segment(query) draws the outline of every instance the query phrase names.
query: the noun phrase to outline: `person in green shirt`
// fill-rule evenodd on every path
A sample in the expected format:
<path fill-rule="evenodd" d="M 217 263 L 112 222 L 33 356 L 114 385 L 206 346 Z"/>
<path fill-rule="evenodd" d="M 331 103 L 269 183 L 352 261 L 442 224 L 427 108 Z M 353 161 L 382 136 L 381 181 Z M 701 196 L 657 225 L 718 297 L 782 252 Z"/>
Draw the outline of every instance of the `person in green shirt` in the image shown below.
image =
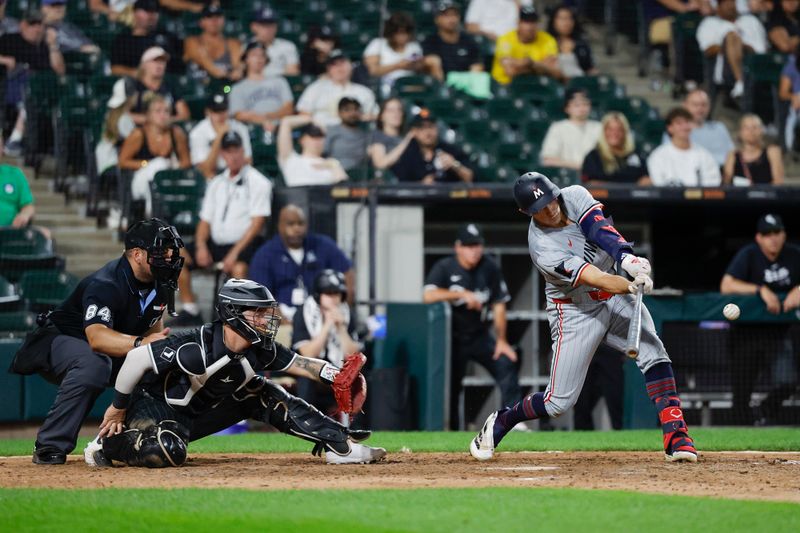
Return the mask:
<path fill-rule="evenodd" d="M 19 228 L 27 226 L 35 214 L 34 201 L 25 176 L 19 168 L 5 164 L 0 164 L 0 227 L 9 226 Z M 0 139 L 0 157 L 2 157 L 3 150 L 2 139 Z"/>

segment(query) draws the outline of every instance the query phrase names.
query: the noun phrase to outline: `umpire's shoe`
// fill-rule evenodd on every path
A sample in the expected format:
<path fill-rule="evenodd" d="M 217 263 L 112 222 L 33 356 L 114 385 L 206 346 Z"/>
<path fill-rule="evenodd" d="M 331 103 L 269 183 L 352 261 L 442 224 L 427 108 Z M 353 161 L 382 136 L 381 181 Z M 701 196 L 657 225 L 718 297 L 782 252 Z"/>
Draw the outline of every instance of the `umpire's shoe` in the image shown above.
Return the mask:
<path fill-rule="evenodd" d="M 495 447 L 494 438 L 494 427 L 499 411 L 495 411 L 487 418 L 481 430 L 474 439 L 470 442 L 470 454 L 476 459 L 480 461 L 484 461 L 492 459 Z"/>
<path fill-rule="evenodd" d="M 378 462 L 385 458 L 386 454 L 385 449 L 377 447 L 372 447 L 358 443 L 349 438 L 350 452 L 344 455 L 340 455 L 334 451 L 326 450 L 325 455 L 326 463 L 331 464 L 365 464 Z"/>
<path fill-rule="evenodd" d="M 36 442 L 33 454 L 32 461 L 33 463 L 43 465 L 53 465 L 64 464 L 66 461 L 66 454 L 60 450 L 50 447 L 40 447 Z"/>
<path fill-rule="evenodd" d="M 94 467 L 111 467 L 113 466 L 112 462 L 105 455 L 103 451 L 102 440 L 98 437 L 97 437 L 88 443 L 84 450 L 84 459 L 87 465 Z"/>

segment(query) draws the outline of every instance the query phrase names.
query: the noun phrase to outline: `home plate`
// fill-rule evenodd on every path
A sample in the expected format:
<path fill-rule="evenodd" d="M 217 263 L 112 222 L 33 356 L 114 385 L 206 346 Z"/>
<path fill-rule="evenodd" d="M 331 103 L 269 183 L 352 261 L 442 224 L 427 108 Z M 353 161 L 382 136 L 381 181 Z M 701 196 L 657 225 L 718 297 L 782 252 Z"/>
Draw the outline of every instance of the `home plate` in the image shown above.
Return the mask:
<path fill-rule="evenodd" d="M 560 468 L 556 466 L 517 466 L 515 467 L 486 467 L 485 470 L 491 470 L 514 471 L 545 471 L 556 470 Z"/>

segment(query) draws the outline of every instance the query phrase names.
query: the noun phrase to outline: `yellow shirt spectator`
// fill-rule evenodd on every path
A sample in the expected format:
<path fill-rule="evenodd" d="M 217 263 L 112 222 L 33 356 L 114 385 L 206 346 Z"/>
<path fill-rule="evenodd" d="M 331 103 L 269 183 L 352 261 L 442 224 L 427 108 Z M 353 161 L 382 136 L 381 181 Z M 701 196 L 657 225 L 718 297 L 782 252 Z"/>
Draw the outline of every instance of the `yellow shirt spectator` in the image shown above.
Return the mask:
<path fill-rule="evenodd" d="M 517 30 L 513 30 L 497 38 L 496 48 L 492 74 L 493 78 L 499 83 L 506 84 L 510 83 L 512 79 L 505 71 L 501 63 L 504 58 L 520 59 L 529 58 L 535 62 L 539 62 L 549 57 L 558 57 L 558 46 L 555 38 L 545 31 L 537 31 L 536 37 L 532 42 L 522 43 L 519 39 Z"/>

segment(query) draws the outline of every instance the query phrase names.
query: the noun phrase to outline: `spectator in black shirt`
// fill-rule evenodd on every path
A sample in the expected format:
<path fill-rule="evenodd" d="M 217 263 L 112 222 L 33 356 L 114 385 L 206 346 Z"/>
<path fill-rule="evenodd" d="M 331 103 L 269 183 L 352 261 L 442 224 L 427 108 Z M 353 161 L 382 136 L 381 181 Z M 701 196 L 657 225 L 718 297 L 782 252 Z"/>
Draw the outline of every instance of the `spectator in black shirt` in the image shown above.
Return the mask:
<path fill-rule="evenodd" d="M 593 60 L 591 50 L 588 43 L 582 37 L 582 33 L 574 12 L 570 7 L 563 5 L 556 8 L 549 20 L 547 31 L 557 40 L 559 53 L 558 61 L 560 70 L 568 78 L 587 75 L 593 75 L 597 73 Z"/>
<path fill-rule="evenodd" d="M 800 2 L 797 0 L 781 0 L 776 2 L 766 24 L 769 40 L 775 50 L 787 54 L 793 54 L 797 52 L 800 41 Z"/>
<path fill-rule="evenodd" d="M 793 378 L 797 347 L 786 349 L 792 342 L 788 324 L 783 323 L 773 324 L 734 324 L 731 331 L 731 374 L 735 423 L 745 424 L 773 419 L 784 399 L 788 398 L 797 387 L 797 382 Z M 786 243 L 787 235 L 781 218 L 775 214 L 766 214 L 759 219 L 754 243 L 749 244 L 739 250 L 729 265 L 721 281 L 720 292 L 724 294 L 757 295 L 762 299 L 769 314 L 785 313 L 800 308 L 800 247 Z M 750 409 L 751 394 L 761 369 L 772 365 L 793 370 L 788 372 L 777 372 L 771 383 L 773 388 L 754 413 Z M 779 295 L 784 295 L 782 303 Z"/>
<path fill-rule="evenodd" d="M 442 70 L 446 76 L 448 72 L 483 71 L 483 66 L 480 60 L 480 50 L 474 39 L 461 30 L 461 14 L 459 6 L 455 3 L 450 1 L 443 1 L 438 4 L 434 21 L 436 25 L 437 32 L 428 36 L 422 43 L 423 53 L 428 61 L 440 61 Z"/>
<path fill-rule="evenodd" d="M 602 119 L 602 134 L 595 149 L 588 153 L 583 162 L 581 175 L 583 182 L 604 183 L 608 182 L 636 184 L 642 186 L 651 185 L 646 164 L 646 160 L 635 148 L 634 142 L 627 119 L 621 112 L 609 112 Z"/>
<path fill-rule="evenodd" d="M 318 76 L 326 74 L 328 58 L 332 51 L 339 48 L 339 38 L 329 26 L 314 26 L 309 29 L 308 37 L 300 58 L 300 63 L 301 73 Z"/>
<path fill-rule="evenodd" d="M 171 73 L 182 74 L 185 69 L 181 59 L 183 55 L 182 45 L 175 35 L 162 30 L 157 29 L 159 17 L 159 5 L 157 0 L 137 0 L 134 6 L 132 27 L 130 33 L 122 33 L 115 38 L 110 51 L 111 73 L 118 76 L 135 76 L 142 56 L 145 50 L 154 46 L 160 46 L 166 50 L 170 58 L 167 69 Z"/>
<path fill-rule="evenodd" d="M 154 93 L 163 96 L 170 106 L 170 112 L 173 121 L 181 121 L 188 120 L 190 116 L 188 106 L 164 79 L 166 65 L 169 60 L 169 56 L 163 48 L 155 46 L 146 50 L 141 58 L 141 63 L 136 76 L 136 95 L 134 104 L 131 110 L 131 115 L 137 125 L 142 125 L 145 121 L 145 113 L 147 96 Z"/>
<path fill-rule="evenodd" d="M 423 109 L 414 118 L 411 123 L 414 139 L 410 142 L 400 158 L 390 169 L 400 181 L 415 181 L 430 185 L 436 182 L 472 182 L 475 173 L 470 167 L 466 156 L 461 150 L 454 146 L 440 141 L 436 120 L 427 109 Z"/>

